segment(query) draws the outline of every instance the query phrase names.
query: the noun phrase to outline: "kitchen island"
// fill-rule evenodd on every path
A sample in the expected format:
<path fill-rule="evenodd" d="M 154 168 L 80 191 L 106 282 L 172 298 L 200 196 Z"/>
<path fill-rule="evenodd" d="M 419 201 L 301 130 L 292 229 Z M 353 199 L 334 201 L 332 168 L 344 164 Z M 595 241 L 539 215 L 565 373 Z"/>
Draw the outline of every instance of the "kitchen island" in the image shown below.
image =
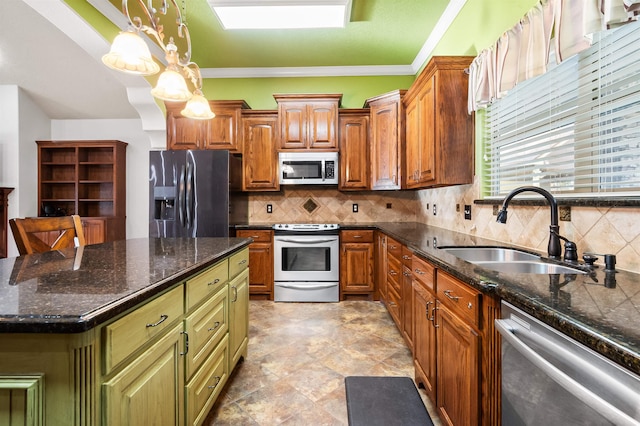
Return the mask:
<path fill-rule="evenodd" d="M 35 424 L 68 425 L 129 424 L 196 424 L 204 418 L 239 359 L 246 355 L 248 323 L 248 238 L 198 238 L 194 239 L 132 239 L 0 260 L 0 424 L 11 424 L 17 418 Z"/>

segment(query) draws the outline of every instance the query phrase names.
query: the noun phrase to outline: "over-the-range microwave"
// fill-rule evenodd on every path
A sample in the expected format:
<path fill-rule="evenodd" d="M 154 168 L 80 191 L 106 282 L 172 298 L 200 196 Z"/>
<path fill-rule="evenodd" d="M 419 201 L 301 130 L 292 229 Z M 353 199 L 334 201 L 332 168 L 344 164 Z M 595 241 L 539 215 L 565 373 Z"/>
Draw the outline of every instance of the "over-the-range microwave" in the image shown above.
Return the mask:
<path fill-rule="evenodd" d="M 289 184 L 338 185 L 338 152 L 279 152 L 279 180 L 280 184 Z"/>

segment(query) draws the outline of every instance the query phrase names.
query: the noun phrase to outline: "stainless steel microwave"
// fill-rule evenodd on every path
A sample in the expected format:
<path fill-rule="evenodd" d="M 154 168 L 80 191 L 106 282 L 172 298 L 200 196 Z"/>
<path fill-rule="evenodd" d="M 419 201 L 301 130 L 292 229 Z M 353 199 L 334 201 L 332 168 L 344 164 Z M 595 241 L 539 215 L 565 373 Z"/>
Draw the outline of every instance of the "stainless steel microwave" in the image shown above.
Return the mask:
<path fill-rule="evenodd" d="M 279 152 L 279 180 L 280 184 L 289 184 L 338 185 L 338 152 Z"/>

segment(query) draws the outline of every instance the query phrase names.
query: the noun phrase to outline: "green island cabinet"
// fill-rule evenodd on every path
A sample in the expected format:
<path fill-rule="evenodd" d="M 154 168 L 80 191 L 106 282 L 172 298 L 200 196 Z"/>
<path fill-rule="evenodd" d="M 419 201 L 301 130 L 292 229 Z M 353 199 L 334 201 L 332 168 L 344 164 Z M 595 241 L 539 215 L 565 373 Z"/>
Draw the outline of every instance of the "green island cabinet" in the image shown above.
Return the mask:
<path fill-rule="evenodd" d="M 247 356 L 248 333 L 249 267 L 248 248 L 244 248 L 200 272 L 178 283 L 157 296 L 86 332 L 65 334 L 0 333 L 0 424 L 5 425 L 201 425 L 240 358 Z"/>

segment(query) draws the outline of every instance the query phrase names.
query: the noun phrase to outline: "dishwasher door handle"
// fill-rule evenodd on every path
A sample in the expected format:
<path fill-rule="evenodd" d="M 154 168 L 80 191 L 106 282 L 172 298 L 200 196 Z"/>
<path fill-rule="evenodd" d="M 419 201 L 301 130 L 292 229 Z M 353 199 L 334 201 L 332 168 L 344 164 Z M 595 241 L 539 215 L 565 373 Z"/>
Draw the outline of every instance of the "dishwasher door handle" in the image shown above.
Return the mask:
<path fill-rule="evenodd" d="M 513 333 L 514 329 L 509 324 L 508 320 L 495 319 L 495 326 L 505 340 L 510 344 L 523 356 L 529 361 L 545 373 L 549 377 L 573 395 L 617 425 L 621 425 L 638 426 L 638 421 L 629 416 L 608 402 L 604 400 L 586 388 L 549 362 L 521 340 Z M 559 349 L 554 345 L 554 351 Z M 543 343 L 539 341 L 536 343 Z"/>

